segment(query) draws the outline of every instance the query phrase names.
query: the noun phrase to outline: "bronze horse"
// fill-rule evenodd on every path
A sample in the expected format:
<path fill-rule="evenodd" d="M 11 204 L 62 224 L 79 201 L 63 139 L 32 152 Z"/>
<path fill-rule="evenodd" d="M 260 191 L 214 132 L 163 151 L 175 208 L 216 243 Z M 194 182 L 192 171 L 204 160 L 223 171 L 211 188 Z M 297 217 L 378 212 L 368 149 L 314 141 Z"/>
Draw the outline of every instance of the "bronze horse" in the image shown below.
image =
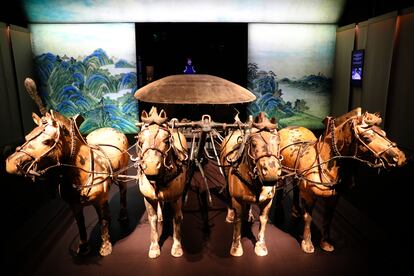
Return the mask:
<path fill-rule="evenodd" d="M 311 231 L 312 211 L 318 198 L 322 198 L 326 205 L 322 228 L 322 237 L 320 243 L 321 248 L 326 251 L 333 251 L 334 247 L 329 240 L 329 230 L 333 215 L 334 207 L 336 203 L 337 188 L 336 184 L 340 181 L 339 176 L 341 168 L 341 160 L 346 158 L 358 160 L 372 167 L 385 168 L 400 166 L 405 164 L 405 154 L 391 141 L 387 137 L 385 132 L 377 126 L 381 123 L 380 115 L 368 113 L 361 114 L 361 108 L 357 108 L 337 118 L 326 117 L 325 121 L 326 127 L 324 134 L 317 139 L 311 131 L 303 127 L 289 127 L 279 130 L 281 154 L 283 158 L 282 164 L 286 176 L 293 175 L 298 182 L 294 184 L 293 214 L 300 209 L 304 220 L 303 240 L 300 245 L 305 253 L 314 253 L 314 248 L 311 238 Z M 299 208 L 299 196 L 303 209 Z"/>
<path fill-rule="evenodd" d="M 170 202 L 173 210 L 173 243 L 171 251 L 171 255 L 175 257 L 179 257 L 183 255 L 181 241 L 182 201 L 182 197 L 186 181 L 187 171 L 187 143 L 184 135 L 176 129 L 168 128 L 166 115 L 163 109 L 158 115 L 157 110 L 154 106 L 149 113 L 142 111 L 141 122 L 141 129 L 137 137 L 137 144 L 139 188 L 144 197 L 145 204 L 151 229 L 150 238 L 151 242 L 148 254 L 150 258 L 156 258 L 160 255 L 158 223 L 162 221 L 162 211 L 159 203 Z"/>
<path fill-rule="evenodd" d="M 98 215 L 101 228 L 101 234 L 102 242 L 99 253 L 103 256 L 109 255 L 112 251 L 112 246 L 109 235 L 110 212 L 108 201 L 109 190 L 116 177 L 118 172 L 127 166 L 129 158 L 126 152 L 128 148 L 128 141 L 124 134 L 115 129 L 109 128 L 101 128 L 90 133 L 85 140 L 80 133 L 78 127 L 81 121 L 81 117 L 67 118 L 55 111 L 51 111 L 41 118 L 33 112 L 32 118 L 37 125 L 25 138 L 26 142 L 21 146 L 16 148 L 16 152 L 9 156 L 6 161 L 6 169 L 8 173 L 34 177 L 43 175 L 51 169 L 60 169 L 59 189 L 60 195 L 69 205 L 77 222 L 80 238 L 77 254 L 86 255 L 90 250 L 83 212 L 83 208 L 88 205 L 93 205 Z M 126 219 L 126 182 L 119 181 L 121 204 L 120 219 Z"/>
<path fill-rule="evenodd" d="M 276 192 L 276 185 L 281 174 L 281 157 L 279 153 L 279 138 L 276 124 L 270 121 L 265 117 L 264 113 L 260 113 L 253 124 L 251 129 L 247 128 L 246 131 L 237 130 L 226 136 L 222 143 L 220 155 L 221 163 L 225 168 L 225 172 L 228 188 L 231 198 L 231 207 L 234 213 L 234 218 L 227 218 L 227 222 L 233 220 L 234 226 L 233 239 L 230 254 L 234 256 L 239 256 L 243 255 L 243 250 L 241 242 L 241 230 L 242 222 L 250 209 L 250 204 L 257 204 L 260 210 L 260 224 L 258 236 L 255 246 L 255 253 L 259 256 L 264 256 L 268 254 L 265 239 L 265 229 L 268 219 L 268 213 L 271 206 L 273 198 Z"/>

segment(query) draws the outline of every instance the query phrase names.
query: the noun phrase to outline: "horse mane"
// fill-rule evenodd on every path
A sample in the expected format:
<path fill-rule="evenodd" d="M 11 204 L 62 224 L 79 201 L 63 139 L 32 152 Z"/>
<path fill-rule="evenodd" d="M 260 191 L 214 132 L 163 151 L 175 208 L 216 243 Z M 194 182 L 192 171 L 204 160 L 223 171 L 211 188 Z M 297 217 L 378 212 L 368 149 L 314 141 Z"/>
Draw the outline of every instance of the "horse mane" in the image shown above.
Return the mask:
<path fill-rule="evenodd" d="M 260 112 L 255 119 L 255 121 L 253 124 L 254 127 L 260 130 L 266 130 L 271 131 L 275 129 L 277 129 L 277 123 L 276 123 L 274 118 L 273 118 L 270 120 L 267 118 L 264 112 Z"/>
<path fill-rule="evenodd" d="M 85 119 L 80 115 L 78 114 L 70 118 L 68 118 L 57 112 L 58 111 L 51 110 L 50 113 L 53 119 L 57 120 L 69 133 L 72 131 L 71 121 L 73 121 L 73 129 L 75 136 L 79 138 L 80 140 L 86 144 L 88 143 L 86 141 L 80 132 L 79 127 Z"/>
<path fill-rule="evenodd" d="M 144 123 L 149 124 L 154 124 L 160 125 L 164 124 L 167 120 L 166 112 L 162 109 L 158 114 L 157 109 L 155 106 L 153 106 L 148 114 L 145 110 L 142 112 L 141 119 Z"/>
<path fill-rule="evenodd" d="M 335 125 L 336 127 L 342 124 L 349 119 L 353 117 L 360 116 L 361 116 L 361 107 L 358 107 L 336 118 L 335 119 Z"/>

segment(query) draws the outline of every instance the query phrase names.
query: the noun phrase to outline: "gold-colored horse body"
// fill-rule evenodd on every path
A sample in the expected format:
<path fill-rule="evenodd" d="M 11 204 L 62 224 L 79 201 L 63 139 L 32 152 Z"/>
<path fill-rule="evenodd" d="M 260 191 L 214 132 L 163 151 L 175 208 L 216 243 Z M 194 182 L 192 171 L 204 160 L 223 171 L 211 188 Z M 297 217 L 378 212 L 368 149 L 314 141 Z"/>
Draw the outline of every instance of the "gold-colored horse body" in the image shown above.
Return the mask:
<path fill-rule="evenodd" d="M 294 213 L 299 209 L 299 194 L 303 209 L 301 214 L 305 223 L 301 248 L 308 253 L 314 253 L 314 247 L 311 240 L 310 226 L 312 219 L 312 212 L 317 198 L 323 198 L 328 207 L 324 219 L 322 233 L 322 238 L 320 244 L 323 250 L 333 252 L 334 248 L 329 239 L 329 229 L 333 214 L 333 210 L 336 203 L 336 185 L 339 180 L 339 174 L 341 167 L 341 159 L 348 158 L 358 160 L 372 167 L 382 167 L 387 168 L 405 165 L 405 155 L 395 144 L 386 137 L 386 133 L 377 126 L 381 123 L 380 115 L 368 113 L 361 114 L 361 108 L 357 108 L 337 118 L 328 117 L 325 121 L 327 129 L 319 139 L 309 130 L 303 127 L 289 127 L 279 130 L 280 140 L 280 150 L 283 157 L 282 162 L 286 175 L 295 175 L 299 182 L 293 184 L 300 190 L 294 189 Z"/>
<path fill-rule="evenodd" d="M 97 212 L 101 226 L 101 234 L 102 242 L 99 253 L 103 256 L 109 255 L 112 251 L 112 246 L 109 236 L 110 213 L 108 201 L 109 190 L 119 171 L 127 166 L 129 158 L 127 153 L 128 143 L 126 136 L 118 130 L 111 128 L 101 128 L 92 132 L 84 139 L 77 128 L 82 117 L 67 118 L 55 111 L 51 111 L 41 118 L 33 113 L 32 117 L 37 126 L 26 137 L 26 142 L 15 150 L 17 151 L 6 159 L 6 169 L 8 173 L 34 177 L 43 175 L 52 169 L 58 169 L 61 176 L 58 184 L 61 197 L 68 203 L 76 219 L 80 236 L 79 246 L 77 252 L 80 256 L 89 253 L 89 247 L 83 212 L 83 206 L 93 205 Z M 127 219 L 126 202 L 126 182 L 119 181 L 121 204 L 120 219 Z"/>
<path fill-rule="evenodd" d="M 260 226 L 257 241 L 255 245 L 255 253 L 259 256 L 264 256 L 268 254 L 265 239 L 265 229 L 268 219 L 268 213 L 272 203 L 273 198 L 276 192 L 276 185 L 281 172 L 281 167 L 279 151 L 279 137 L 276 129 L 277 125 L 271 122 L 261 113 L 251 129 L 247 131 L 237 130 L 229 134 L 222 142 L 220 156 L 221 162 L 225 167 L 225 173 L 229 191 L 231 198 L 231 207 L 234 212 L 234 218 L 228 218 L 227 221 L 233 221 L 234 225 L 233 239 L 230 254 L 234 256 L 240 256 L 244 253 L 241 243 L 241 229 L 242 219 L 249 209 L 251 204 L 257 204 L 260 210 Z M 233 215 L 231 211 L 228 217 Z"/>
<path fill-rule="evenodd" d="M 174 228 L 171 255 L 175 257 L 179 257 L 183 255 L 181 243 L 182 200 L 187 174 L 187 168 L 186 161 L 188 157 L 187 152 L 187 143 L 184 135 L 176 129 L 170 129 L 166 123 L 167 117 L 162 109 L 159 114 L 154 106 L 149 113 L 143 111 L 141 119 L 144 123 L 137 137 L 137 152 L 139 163 L 138 173 L 139 179 L 139 188 L 144 197 L 145 204 L 151 229 L 150 237 L 151 241 L 149 252 L 148 254 L 150 258 L 156 258 L 160 255 L 158 223 L 161 223 L 162 217 L 161 203 L 166 201 L 170 202 L 174 213 L 173 222 Z"/>

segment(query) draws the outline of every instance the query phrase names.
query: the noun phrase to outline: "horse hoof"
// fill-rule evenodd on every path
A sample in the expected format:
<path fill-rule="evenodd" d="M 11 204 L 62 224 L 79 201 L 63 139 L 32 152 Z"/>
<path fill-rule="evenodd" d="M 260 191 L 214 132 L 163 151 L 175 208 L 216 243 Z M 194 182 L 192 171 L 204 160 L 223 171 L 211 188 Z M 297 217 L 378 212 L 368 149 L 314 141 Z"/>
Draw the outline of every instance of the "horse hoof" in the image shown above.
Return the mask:
<path fill-rule="evenodd" d="M 99 252 L 101 256 L 107 256 L 111 254 L 112 252 L 112 244 L 108 241 L 103 243 L 102 244 Z"/>
<path fill-rule="evenodd" d="M 266 246 L 264 242 L 256 242 L 255 248 L 255 252 L 257 256 L 264 256 L 268 255 L 268 251 Z"/>
<path fill-rule="evenodd" d="M 183 255 L 183 251 L 181 245 L 176 245 L 178 246 L 173 246 L 171 250 L 171 255 L 175 257 L 181 257 Z"/>
<path fill-rule="evenodd" d="M 314 247 L 312 243 L 313 242 L 307 242 L 304 240 L 302 240 L 301 246 L 302 250 L 306 253 L 310 253 L 308 254 L 314 253 Z"/>
<path fill-rule="evenodd" d="M 239 257 L 243 255 L 243 249 L 241 245 L 236 246 L 232 245 L 230 252 L 231 255 L 235 257 Z"/>
<path fill-rule="evenodd" d="M 320 247 L 325 251 L 330 252 L 334 251 L 334 246 L 328 242 L 326 241 L 321 241 L 320 243 Z"/>
<path fill-rule="evenodd" d="M 149 250 L 148 257 L 152 259 L 156 258 L 160 256 L 160 250 L 159 245 L 155 245 L 153 246 L 151 245 Z"/>
<path fill-rule="evenodd" d="M 79 244 L 78 250 L 77 248 L 76 254 L 79 256 L 86 256 L 90 251 L 90 247 L 88 242 L 81 244 Z"/>

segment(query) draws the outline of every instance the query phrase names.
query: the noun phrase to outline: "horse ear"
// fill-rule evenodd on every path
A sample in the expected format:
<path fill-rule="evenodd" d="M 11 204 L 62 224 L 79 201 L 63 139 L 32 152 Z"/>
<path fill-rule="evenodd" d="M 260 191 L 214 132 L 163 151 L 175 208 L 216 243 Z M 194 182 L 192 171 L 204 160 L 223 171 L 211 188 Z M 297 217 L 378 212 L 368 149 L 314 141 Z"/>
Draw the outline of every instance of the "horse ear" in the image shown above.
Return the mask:
<path fill-rule="evenodd" d="M 42 123 L 41 119 L 37 114 L 33 112 L 32 115 L 33 120 L 35 124 L 39 126 L 43 124 Z"/>
<path fill-rule="evenodd" d="M 324 117 L 326 118 L 322 121 L 325 126 L 327 126 L 331 118 L 332 117 L 326 116 L 328 117 Z"/>
<path fill-rule="evenodd" d="M 159 117 L 163 119 L 167 117 L 166 114 L 166 112 L 162 109 L 159 114 Z"/>
<path fill-rule="evenodd" d="M 148 113 L 144 110 L 141 115 L 142 118 L 148 118 Z"/>

